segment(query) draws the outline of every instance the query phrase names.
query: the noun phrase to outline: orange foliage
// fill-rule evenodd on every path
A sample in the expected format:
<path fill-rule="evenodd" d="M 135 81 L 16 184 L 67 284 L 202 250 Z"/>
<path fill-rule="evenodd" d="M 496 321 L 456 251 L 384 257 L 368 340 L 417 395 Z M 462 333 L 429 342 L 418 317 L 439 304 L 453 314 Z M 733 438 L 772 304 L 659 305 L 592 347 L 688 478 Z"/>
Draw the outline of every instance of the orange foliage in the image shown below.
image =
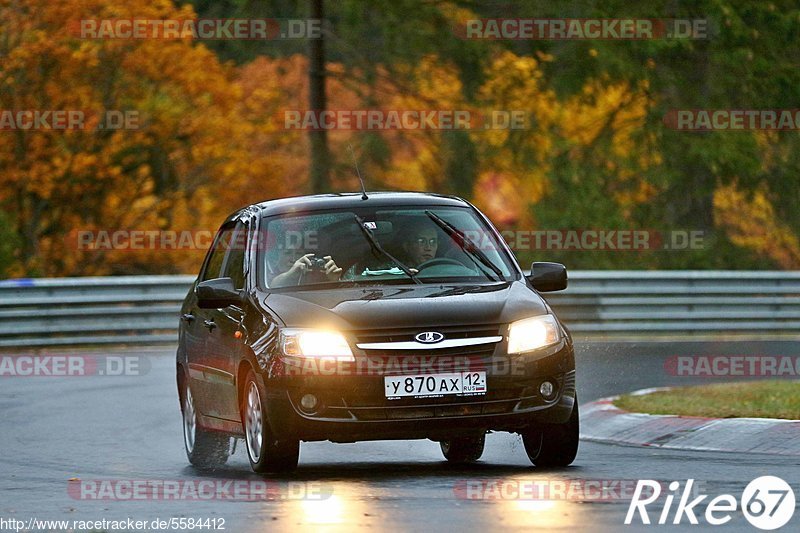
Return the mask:
<path fill-rule="evenodd" d="M 750 249 L 771 259 L 783 269 L 791 270 L 800 268 L 800 241 L 788 226 L 780 222 L 766 192 L 762 190 L 756 192 L 750 199 L 746 193 L 737 189 L 736 185 L 720 186 L 714 193 L 714 208 L 715 224 L 726 231 L 731 241 L 738 246 Z"/>
<path fill-rule="evenodd" d="M 161 270 L 165 272 L 194 271 L 203 251 L 166 254 L 158 250 L 103 252 L 77 250 L 68 230 L 125 229 L 214 230 L 223 215 L 237 207 L 256 200 L 283 195 L 290 191 L 258 141 L 271 132 L 258 114 L 253 114 L 232 67 L 221 64 L 207 47 L 184 40 L 80 40 L 69 32 L 70 23 L 87 18 L 191 18 L 191 7 L 176 8 L 171 1 L 37 0 L 21 5 L 3 5 L 0 9 L 0 31 L 5 37 L 5 59 L 0 66 L 3 110 L 79 110 L 101 118 L 107 110 L 133 110 L 139 113 L 138 129 L 98 130 L 97 119 L 87 119 L 84 130 L 22 130 L 0 133 L 0 202 L 15 205 L 17 231 L 24 238 L 15 272 L 45 275 L 94 274 Z"/>
<path fill-rule="evenodd" d="M 195 272 L 204 251 L 165 253 L 159 250 L 90 252 L 78 250 L 69 230 L 119 229 L 213 230 L 230 211 L 255 201 L 307 192 L 308 144 L 306 131 L 284 129 L 283 111 L 308 109 L 307 59 L 300 55 L 277 59 L 261 57 L 239 68 L 221 62 L 202 44 L 182 40 L 81 40 L 70 34 L 70 23 L 86 18 L 193 18 L 192 8 L 164 0 L 30 0 L 23 5 L 0 3 L 0 54 L 0 109 L 81 110 L 100 116 L 106 110 L 135 110 L 140 117 L 138 130 L 99 130 L 94 120 L 87 129 L 0 132 L 0 201 L 16 217 L 14 230 L 24 239 L 12 274 L 65 275 L 152 272 Z M 578 96 L 560 102 L 543 78 L 542 62 L 553 61 L 551 56 L 524 57 L 499 49 L 485 67 L 484 81 L 472 102 L 465 101 L 457 68 L 440 57 L 430 55 L 413 65 L 396 65 L 392 76 L 385 67 L 376 67 L 376 81 L 368 85 L 359 71 L 346 71 L 342 65 L 328 64 L 328 101 L 331 110 L 467 110 L 487 118 L 493 111 L 523 111 L 528 119 L 525 130 L 473 128 L 468 134 L 477 154 L 473 200 L 503 227 L 532 226 L 530 206 L 545 199 L 554 160 L 564 154 L 579 162 L 589 154 L 602 160 L 591 163 L 613 177 L 610 195 L 623 209 L 650 200 L 657 191 L 644 177 L 647 170 L 660 163 L 658 151 L 636 148 L 647 109 L 646 87 L 591 79 Z M 370 188 L 442 191 L 447 185 L 447 148 L 441 131 L 421 129 L 369 132 L 334 130 L 328 133 L 334 190 L 358 189 L 347 148 L 352 143 Z M 387 148 L 373 159 L 363 158 L 370 136 L 378 137 Z M 611 149 L 596 157 L 592 147 L 602 139 L 610 139 Z M 470 15 L 466 10 L 446 7 L 455 21 Z"/>

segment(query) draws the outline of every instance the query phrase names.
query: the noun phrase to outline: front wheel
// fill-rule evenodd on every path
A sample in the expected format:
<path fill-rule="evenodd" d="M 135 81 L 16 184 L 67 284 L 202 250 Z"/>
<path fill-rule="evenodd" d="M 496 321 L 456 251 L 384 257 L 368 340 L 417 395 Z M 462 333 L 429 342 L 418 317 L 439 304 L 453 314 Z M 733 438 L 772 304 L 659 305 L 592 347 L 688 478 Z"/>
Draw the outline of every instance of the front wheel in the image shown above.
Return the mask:
<path fill-rule="evenodd" d="M 440 442 L 441 451 L 446 459 L 450 462 L 462 464 L 475 462 L 480 458 L 484 451 L 485 443 L 485 433 L 477 436 L 463 437 L 454 438 Z"/>
<path fill-rule="evenodd" d="M 185 451 L 191 464 L 200 467 L 217 467 L 226 464 L 229 453 L 230 438 L 224 435 L 207 431 L 198 426 L 196 410 L 191 390 L 184 380 L 183 391 L 183 403 L 182 408 Z"/>
<path fill-rule="evenodd" d="M 532 427 L 522 433 L 523 442 L 527 454 L 531 462 L 536 466 L 549 467 L 562 467 L 570 465 L 574 460 L 577 454 L 579 443 L 579 411 L 577 397 L 568 421 L 562 424 L 543 424 Z"/>
<path fill-rule="evenodd" d="M 265 400 L 265 392 L 257 380 L 254 372 L 250 369 L 245 382 L 242 414 L 244 419 L 245 438 L 249 460 L 253 470 L 259 473 L 292 471 L 297 467 L 299 456 L 299 439 L 280 439 L 274 433 L 268 422 Z"/>

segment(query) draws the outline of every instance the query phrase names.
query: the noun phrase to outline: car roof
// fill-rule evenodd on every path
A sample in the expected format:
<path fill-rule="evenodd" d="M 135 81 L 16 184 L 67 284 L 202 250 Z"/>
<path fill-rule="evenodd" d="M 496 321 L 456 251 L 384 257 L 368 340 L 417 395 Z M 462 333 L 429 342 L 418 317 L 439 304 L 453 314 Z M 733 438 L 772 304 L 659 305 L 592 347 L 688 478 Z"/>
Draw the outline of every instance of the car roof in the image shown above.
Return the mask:
<path fill-rule="evenodd" d="M 436 206 L 471 207 L 470 203 L 465 200 L 455 196 L 444 195 L 420 192 L 398 192 L 377 191 L 367 192 L 368 200 L 362 199 L 362 193 L 337 193 L 290 197 L 270 200 L 253 204 L 239 210 L 228 218 L 231 220 L 259 213 L 263 216 L 281 215 L 290 213 L 362 207 Z"/>

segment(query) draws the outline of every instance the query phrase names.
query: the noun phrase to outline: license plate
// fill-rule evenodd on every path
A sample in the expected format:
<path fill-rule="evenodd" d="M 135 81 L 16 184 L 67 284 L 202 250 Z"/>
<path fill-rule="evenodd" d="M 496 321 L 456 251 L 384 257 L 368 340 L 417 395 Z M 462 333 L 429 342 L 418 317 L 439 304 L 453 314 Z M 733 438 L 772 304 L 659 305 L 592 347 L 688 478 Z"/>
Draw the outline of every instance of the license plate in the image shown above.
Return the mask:
<path fill-rule="evenodd" d="M 449 395 L 481 395 L 487 392 L 486 372 L 481 372 L 461 372 L 396 376 L 388 376 L 384 377 L 385 385 L 385 396 L 389 399 L 395 399 L 405 397 L 435 397 Z"/>

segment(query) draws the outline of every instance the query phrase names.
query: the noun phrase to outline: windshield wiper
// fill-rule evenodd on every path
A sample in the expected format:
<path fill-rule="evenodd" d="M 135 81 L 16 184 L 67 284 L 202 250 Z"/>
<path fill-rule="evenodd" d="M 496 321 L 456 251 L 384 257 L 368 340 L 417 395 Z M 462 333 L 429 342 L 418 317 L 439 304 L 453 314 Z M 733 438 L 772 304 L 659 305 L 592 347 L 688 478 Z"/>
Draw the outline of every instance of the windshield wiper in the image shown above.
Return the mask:
<path fill-rule="evenodd" d="M 376 251 L 391 261 L 410 278 L 417 284 L 422 284 L 422 282 L 414 276 L 418 273 L 418 270 L 410 268 L 386 251 L 374 237 L 369 229 L 367 229 L 362 218 L 355 214 L 355 219 L 362 233 L 368 241 L 374 254 Z"/>
<path fill-rule="evenodd" d="M 468 255 L 478 267 L 478 261 L 490 269 L 498 276 L 497 280 L 492 279 L 486 271 L 481 270 L 490 280 L 495 281 L 503 280 L 504 276 L 502 272 L 471 240 L 467 239 L 463 232 L 427 209 L 424 213 L 435 223 L 453 240 L 458 244 L 461 249 L 468 253 Z"/>

